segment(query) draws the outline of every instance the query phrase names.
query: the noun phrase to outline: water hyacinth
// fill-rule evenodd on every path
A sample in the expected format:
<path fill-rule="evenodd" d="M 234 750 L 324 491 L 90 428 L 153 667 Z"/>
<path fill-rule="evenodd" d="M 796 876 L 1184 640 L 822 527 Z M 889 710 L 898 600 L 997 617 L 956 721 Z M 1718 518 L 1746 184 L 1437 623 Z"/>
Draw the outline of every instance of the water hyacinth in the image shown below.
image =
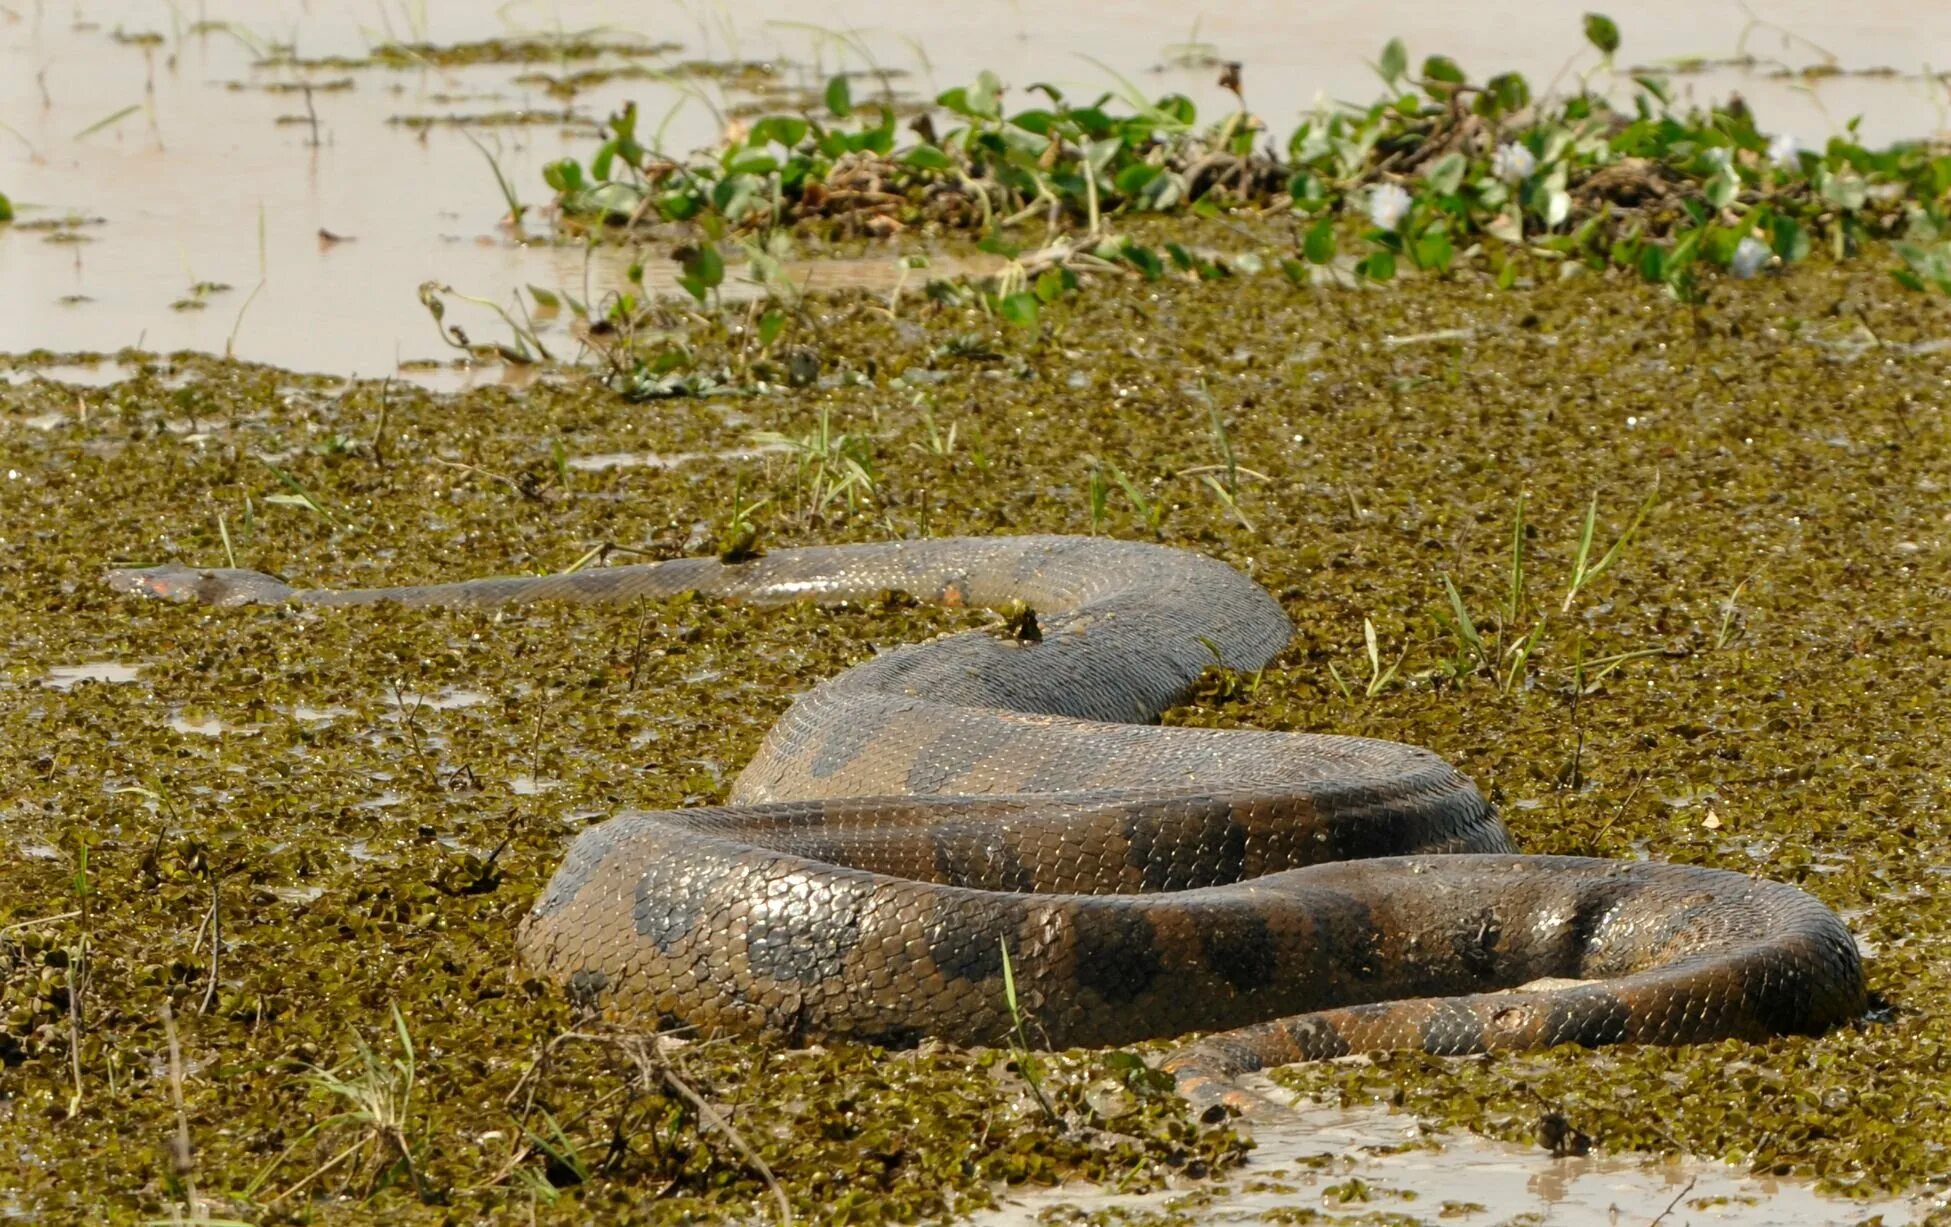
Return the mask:
<path fill-rule="evenodd" d="M 1730 272 L 1736 279 L 1747 279 L 1752 277 L 1768 263 L 1773 254 L 1769 246 L 1758 238 L 1751 235 L 1741 238 L 1730 260 Z"/>
<path fill-rule="evenodd" d="M 1902 284 L 1951 292 L 1950 150 L 1915 142 L 1878 152 L 1841 137 L 1807 150 L 1792 133 L 1770 133 L 1733 103 L 1676 109 L 1663 77 L 1638 75 L 1630 110 L 1591 94 L 1535 98 L 1522 75 L 1505 72 L 1473 85 L 1451 59 L 1432 55 L 1417 80 L 1400 40 L 1391 40 L 1377 65 L 1391 93 L 1370 105 L 1320 104 L 1280 143 L 1262 123 L 1201 127 L 1191 99 L 1168 93 L 1134 116 L 1108 103 L 1074 108 L 1052 90 L 1051 104 L 1008 116 L 997 102 L 1003 83 L 991 73 L 937 95 L 918 144 L 905 140 L 888 107 L 853 108 L 845 75 L 829 81 L 824 112 L 754 118 L 718 148 L 672 163 L 638 137 L 636 109 L 627 106 L 605 124 L 605 142 L 586 164 L 570 156 L 542 168 L 565 227 L 593 237 L 640 225 L 697 224 L 714 233 L 802 226 L 839 235 L 885 235 L 918 224 L 987 229 L 1040 215 L 1102 237 L 1109 217 L 1188 208 L 1290 209 L 1307 223 L 1304 242 L 1279 261 L 1292 280 L 1338 258 L 1347 220 L 1369 220 L 1356 275 L 1385 282 L 1401 267 L 1447 275 L 1457 261 L 1495 263 L 1500 286 L 1527 275 L 1482 236 L 1590 267 L 1631 269 L 1650 282 L 1687 286 L 1697 261 L 1728 268 L 1743 221 L 1788 265 L 1822 244 L 1839 255 L 1878 249 L 1873 240 L 1896 236 Z M 1172 271 L 1216 275 L 1224 261 L 1118 237 L 1096 253 L 1156 279 Z M 1069 267 L 1035 290 L 986 285 L 978 290 L 1020 325 L 1079 283 Z M 873 194 L 827 190 L 831 176 L 868 165 L 883 187 Z M 1616 26 L 1591 14 L 1587 41 L 1608 58 L 1619 45 Z M 1061 265 L 1076 248 L 1051 247 L 1045 256 Z M 1645 208 L 1654 195 L 1677 207 Z"/>
<path fill-rule="evenodd" d="M 1413 200 L 1410 195 L 1402 186 L 1392 183 L 1382 183 L 1374 186 L 1369 193 L 1366 206 L 1368 215 L 1375 226 L 1384 230 L 1395 230 L 1409 211 Z"/>
<path fill-rule="evenodd" d="M 1506 183 L 1514 185 L 1528 178 L 1536 168 L 1537 160 L 1529 148 L 1516 142 L 1507 142 L 1496 149 L 1492 157 L 1491 164 L 1493 176 Z"/>

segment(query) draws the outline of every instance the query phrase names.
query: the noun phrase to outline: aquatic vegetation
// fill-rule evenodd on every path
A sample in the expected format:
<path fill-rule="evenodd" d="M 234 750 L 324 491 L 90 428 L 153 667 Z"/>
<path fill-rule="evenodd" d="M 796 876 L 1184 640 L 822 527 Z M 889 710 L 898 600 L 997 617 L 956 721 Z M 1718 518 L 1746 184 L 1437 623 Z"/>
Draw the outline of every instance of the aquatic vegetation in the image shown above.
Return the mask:
<path fill-rule="evenodd" d="M 62 354 L 7 357 L 0 475 L 0 761 L 0 1141 L 23 1158 L 8 1196 L 53 1217 L 408 1220 L 776 1217 L 933 1220 L 988 1201 L 999 1183 L 1090 1177 L 1134 1189 L 1234 1168 L 1245 1143 L 1154 1092 L 1131 1053 L 1023 1055 L 1012 1051 L 791 1049 L 610 1031 L 513 963 L 513 928 L 575 831 L 619 809 L 714 801 L 793 693 L 884 646 L 983 619 L 890 599 L 847 610 L 738 611 L 695 600 L 522 610 L 210 610 L 129 603 L 99 582 L 110 563 L 229 562 L 347 585 L 566 568 L 613 542 L 659 556 L 922 533 L 1110 530 L 1221 555 L 1274 591 L 1298 626 L 1293 648 L 1257 677 L 1215 672 L 1175 722 L 1357 732 L 1434 746 L 1484 785 L 1527 850 L 1698 862 L 1797 883 L 1847 917 L 1889 1009 L 1829 1036 L 1682 1049 L 1303 1067 L 1282 1076 L 1322 1098 L 1395 1102 L 1433 1122 L 1530 1137 L 1549 1109 L 1601 1149 L 1695 1150 L 1861 1192 L 1936 1190 L 1951 1132 L 1951 922 L 1947 712 L 1944 347 L 1942 312 L 1870 267 L 1810 260 L 1769 278 L 1709 283 L 1686 305 L 1631 273 L 1584 271 L 1495 294 L 1496 272 L 1462 265 L 1403 294 L 1299 290 L 1279 276 L 1109 280 L 1099 293 L 1055 295 L 1021 328 L 967 296 L 835 297 L 658 315 L 657 326 L 697 370 L 740 372 L 808 350 L 799 383 L 739 375 L 740 396 L 634 402 L 575 378 L 440 397 L 400 382 L 344 382 L 192 356 L 119 355 L 130 381 L 89 390 L 34 377 Z M 646 450 L 693 459 L 665 466 L 579 468 L 575 457 Z M 1203 246 L 1197 216 L 1159 224 L 1146 243 Z M 758 321 L 777 306 L 788 320 L 763 352 Z"/>
<path fill-rule="evenodd" d="M 840 234 L 892 235 L 914 227 L 972 229 L 993 237 L 1024 224 L 1083 234 L 1081 250 L 1156 278 L 1167 268 L 1161 252 L 1110 237 L 1111 220 L 1149 213 L 1284 213 L 1298 230 L 1285 255 L 1293 276 L 1347 257 L 1366 278 L 1387 281 L 1403 269 L 1442 275 L 1463 258 L 1515 281 L 1525 259 L 1628 269 L 1687 298 L 1702 267 L 1751 276 L 1769 263 L 1794 264 L 1819 248 L 1842 260 L 1896 239 L 1903 285 L 1951 291 L 1946 205 L 1951 198 L 1951 150 L 1913 143 L 1872 151 L 1847 134 L 1805 150 L 1794 133 L 1768 131 L 1739 99 L 1702 109 L 1676 110 L 1666 79 L 1648 71 L 1623 79 L 1611 63 L 1621 38 L 1612 21 L 1591 14 L 1584 32 L 1602 60 L 1567 97 L 1542 98 L 1515 72 L 1473 81 L 1449 56 L 1431 55 L 1413 70 L 1404 44 L 1391 39 L 1375 66 L 1387 93 L 1366 109 L 1334 104 L 1308 116 L 1282 140 L 1248 107 L 1239 65 L 1226 65 L 1222 82 L 1240 98 L 1239 108 L 1203 125 L 1191 100 L 1177 94 L 1148 100 L 1129 84 L 1084 102 L 1042 82 L 1021 90 L 1026 106 L 1006 106 L 1009 90 L 992 72 L 945 92 L 901 134 L 890 105 L 856 106 L 846 76 L 833 77 L 816 113 L 763 115 L 735 125 L 716 149 L 675 155 L 642 130 L 634 104 L 609 117 L 602 143 L 588 159 L 563 158 L 543 170 L 564 224 L 610 232 L 713 221 L 734 232 L 798 225 Z"/>

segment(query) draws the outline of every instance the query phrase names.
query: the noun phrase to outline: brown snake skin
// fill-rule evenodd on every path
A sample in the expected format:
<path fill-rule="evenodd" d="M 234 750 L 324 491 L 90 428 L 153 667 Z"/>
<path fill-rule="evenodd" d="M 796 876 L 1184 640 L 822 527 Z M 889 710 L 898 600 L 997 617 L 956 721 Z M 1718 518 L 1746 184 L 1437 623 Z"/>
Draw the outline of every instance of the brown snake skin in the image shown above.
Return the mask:
<path fill-rule="evenodd" d="M 396 589 L 298 590 L 254 572 L 169 567 L 111 573 L 122 590 L 205 603 L 501 605 L 547 599 L 614 600 L 692 592 L 752 603 L 862 600 L 892 590 L 951 605 L 1029 604 L 1042 636 L 966 632 L 888 651 L 803 694 L 770 732 L 723 807 L 622 814 L 581 834 L 520 928 L 520 952 L 582 999 L 634 1020 L 816 1040 L 1000 1042 L 1012 1027 L 1002 982 L 1005 952 L 1034 1035 L 1055 1048 L 1218 1031 L 1165 1062 L 1194 1099 L 1229 1098 L 1232 1076 L 1273 1064 L 1389 1048 L 1460 1054 L 1571 1043 L 1677 1043 L 1819 1030 L 1862 1012 L 1865 991 L 1855 942 L 1831 911 L 1797 889 L 1732 873 L 1667 864 L 1513 855 L 1505 829 L 1471 783 L 1426 749 L 1346 737 L 1151 725 L 1215 661 L 1254 671 L 1286 645 L 1292 625 L 1261 587 L 1218 561 L 1161 546 L 1087 538 L 1024 536 L 788 549 L 735 565 L 706 559 Z"/>

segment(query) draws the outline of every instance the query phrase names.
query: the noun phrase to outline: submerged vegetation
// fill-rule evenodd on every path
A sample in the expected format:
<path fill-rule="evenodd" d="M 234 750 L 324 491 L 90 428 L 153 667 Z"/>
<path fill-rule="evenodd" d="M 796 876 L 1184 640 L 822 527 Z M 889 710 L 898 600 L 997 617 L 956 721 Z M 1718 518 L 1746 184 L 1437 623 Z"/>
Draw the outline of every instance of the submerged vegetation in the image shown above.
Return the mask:
<path fill-rule="evenodd" d="M 130 602 L 99 582 L 111 562 L 235 563 L 349 586 L 570 567 L 611 542 L 666 555 L 917 534 L 1066 531 L 1154 537 L 1232 560 L 1277 594 L 1299 628 L 1292 650 L 1256 677 L 1217 674 L 1175 721 L 1370 734 L 1433 746 L 1482 783 L 1526 849 L 1705 863 L 1796 883 L 1839 910 L 1862 939 L 1885 1011 L 1830 1036 L 1676 1049 L 1303 1067 L 1285 1076 L 1318 1097 L 1387 1100 L 1439 1122 L 1527 1136 L 1549 1112 L 1605 1149 L 1691 1150 L 1857 1192 L 1938 1190 L 1951 1127 L 1951 906 L 1945 901 L 1947 720 L 1945 310 L 1873 272 L 1816 262 L 1688 304 L 1626 276 L 1491 293 L 1494 274 L 1465 271 L 1407 294 L 1298 293 L 1279 277 L 1113 286 L 1051 302 L 1034 330 L 1006 326 L 973 301 L 805 300 L 809 377 L 732 397 L 635 404 L 575 379 L 441 397 L 395 383 L 341 383 L 212 360 L 124 355 L 136 377 L 97 391 L 29 379 L 8 394 L 0 769 L 11 782 L 0 866 L 0 1139 L 23 1160 L 8 1206 L 93 1217 L 211 1213 L 261 1224 L 309 1219 L 683 1217 L 934 1219 L 988 1203 L 1007 1183 L 1087 1176 L 1127 1190 L 1229 1171 L 1245 1151 L 1231 1126 L 1196 1124 L 1123 1053 L 1026 1058 L 1017 1034 L 987 1052 L 768 1048 L 697 1035 L 658 1040 L 606 1030 L 513 962 L 513 927 L 576 830 L 617 810 L 715 800 L 792 694 L 875 649 L 979 618 L 882 601 L 857 610 L 738 611 L 699 601 L 519 610 L 207 610 Z M 675 328 L 704 368 L 749 362 L 749 316 L 696 313 Z"/>

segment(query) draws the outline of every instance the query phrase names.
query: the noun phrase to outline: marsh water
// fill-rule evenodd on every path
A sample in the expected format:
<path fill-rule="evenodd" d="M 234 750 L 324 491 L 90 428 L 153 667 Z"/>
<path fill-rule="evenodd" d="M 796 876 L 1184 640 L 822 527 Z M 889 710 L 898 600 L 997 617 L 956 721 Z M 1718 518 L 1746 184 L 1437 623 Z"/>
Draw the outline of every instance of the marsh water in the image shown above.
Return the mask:
<path fill-rule="evenodd" d="M 26 223 L 75 222 L 0 243 L 0 352 L 199 349 L 309 371 L 378 377 L 416 360 L 452 360 L 413 291 L 427 280 L 516 309 L 515 291 L 528 284 L 593 298 L 620 287 L 637 251 L 550 242 L 546 217 L 510 227 L 489 156 L 528 206 L 546 201 L 540 166 L 566 154 L 586 155 L 601 119 L 633 99 L 672 150 L 706 145 L 742 115 L 815 103 L 829 73 L 857 73 L 856 99 L 916 102 L 991 69 L 1018 90 L 1043 80 L 1085 97 L 1129 83 L 1147 96 L 1183 91 L 1211 115 L 1237 104 L 1216 84 L 1220 62 L 1243 63 L 1246 103 L 1283 134 L 1322 100 L 1371 101 L 1379 87 L 1367 65 L 1394 34 L 1417 56 L 1443 51 L 1475 73 L 1520 70 L 1538 87 L 1606 86 L 1635 66 L 1686 70 L 1673 79 L 1680 98 L 1743 94 L 1771 128 L 1816 146 L 1857 117 L 1868 141 L 1929 136 L 1951 127 L 1951 87 L 1928 73 L 1951 62 L 1951 6 L 1904 0 L 1651 1 L 1619 13 L 1625 38 L 1617 71 L 1600 66 L 1578 35 L 1586 0 L 1350 3 L 1203 7 L 1158 1 L 1063 6 L 982 0 L 812 8 L 787 2 L 426 4 L 32 2 L 0 9 L 0 178 Z M 536 38 L 610 45 L 618 52 L 524 63 L 412 61 L 357 67 L 379 41 L 440 45 Z M 917 275 L 901 262 L 927 250 L 910 244 L 836 260 L 789 260 L 787 274 L 811 288 L 891 287 Z M 455 318 L 483 340 L 506 334 L 488 310 L 456 303 Z M 508 376 L 497 367 L 415 373 L 444 387 Z M 659 251 L 644 262 L 649 285 L 673 288 L 675 268 Z M 934 255 L 931 276 L 967 270 L 971 255 Z M 567 87 L 590 68 L 612 75 Z"/>
<path fill-rule="evenodd" d="M 0 182 L 25 224 L 0 232 L 0 354 L 199 350 L 345 380 L 291 391 L 284 404 L 341 405 L 365 397 L 354 378 L 399 375 L 442 392 L 533 377 L 518 368 L 453 361 L 414 292 L 428 280 L 512 309 L 528 285 L 597 298 L 642 258 L 650 286 L 675 291 L 667 249 L 556 242 L 540 210 L 510 223 L 491 161 L 531 207 L 546 200 L 539 167 L 564 154 L 587 156 L 601 118 L 630 98 L 659 120 L 670 148 L 705 145 L 752 108 L 796 109 L 837 70 L 856 74 L 855 98 L 923 99 L 990 68 L 1018 87 L 1045 79 L 1086 94 L 1130 80 L 1144 93 L 1185 92 L 1208 114 L 1235 104 L 1215 83 L 1219 62 L 1243 62 L 1247 103 L 1282 131 L 1318 99 L 1369 99 L 1377 88 L 1364 63 L 1395 33 L 1418 55 L 1442 50 L 1476 72 L 1519 69 L 1540 86 L 1611 75 L 1578 40 L 1579 3 L 1392 3 L 1189 7 L 1175 4 L 1039 5 L 964 0 L 927 6 L 858 5 L 835 17 L 789 3 L 427 5 L 18 3 L 0 9 Z M 981 1222 L 1063 1221 L 1068 1213 L 1197 1222 L 1399 1215 L 1413 1221 L 1804 1224 L 1921 1221 L 1933 1208 L 1923 1200 L 1847 1199 L 1702 1158 L 1552 1158 L 1535 1148 L 1425 1131 L 1410 1114 L 1314 1106 L 1260 1133 L 1261 1150 L 1219 1182 L 1140 1195 L 1093 1187 L 1013 1188 Z M 1856 117 L 1872 142 L 1951 131 L 1951 89 L 1929 70 L 1951 64 L 1951 6 L 1908 2 L 1727 4 L 1653 0 L 1620 17 L 1627 39 L 1618 64 L 1675 68 L 1677 89 L 1707 98 L 1738 90 L 1771 127 L 1815 145 Z M 139 376 L 146 397 L 196 389 L 198 380 L 132 361 L 16 366 L 0 387 L 34 385 L 36 411 L 18 421 L 20 454 L 60 453 L 63 465 L 123 463 L 88 416 L 95 390 Z M 779 443 L 752 443 L 720 413 L 701 426 L 658 424 L 642 448 L 623 427 L 564 457 L 561 468 L 604 484 L 642 473 L 673 482 L 778 461 Z M 794 252 L 787 273 L 810 290 L 866 288 L 884 296 L 923 277 L 984 270 L 987 256 L 908 244 Z M 380 40 L 440 45 L 535 36 L 596 41 L 612 48 L 587 60 L 360 63 Z M 143 687 L 164 660 L 75 653 L 8 686 L 82 704 Z M 175 738 L 233 745 L 282 717 L 177 706 L 157 716 Z M 500 700 L 460 679 L 396 695 L 393 706 L 457 721 L 495 717 Z M 275 433 L 243 416 L 216 427 L 170 408 L 151 437 L 202 450 L 210 430 Z M 292 723 L 329 728 L 353 709 L 321 705 L 288 707 Z M 294 880 L 263 887 L 282 906 L 309 907 L 320 888 Z M 455 313 L 477 337 L 495 340 L 502 326 L 487 308 L 460 305 Z M 38 838 L 9 851 L 42 866 L 65 854 Z M 606 80 L 551 90 L 592 65 L 617 71 Z M 385 788 L 348 805 L 390 808 L 401 795 Z M 511 795 L 530 796 L 543 786 L 529 773 L 506 781 Z M 538 331 L 572 349 L 565 322 L 542 320 Z M 1858 339 L 1839 334 L 1820 343 L 1840 352 Z M 0 657 L 34 656 L 23 638 Z M 1937 532 L 1923 512 L 1911 537 Z M 1443 345 L 1474 345 L 1466 327 Z"/>

